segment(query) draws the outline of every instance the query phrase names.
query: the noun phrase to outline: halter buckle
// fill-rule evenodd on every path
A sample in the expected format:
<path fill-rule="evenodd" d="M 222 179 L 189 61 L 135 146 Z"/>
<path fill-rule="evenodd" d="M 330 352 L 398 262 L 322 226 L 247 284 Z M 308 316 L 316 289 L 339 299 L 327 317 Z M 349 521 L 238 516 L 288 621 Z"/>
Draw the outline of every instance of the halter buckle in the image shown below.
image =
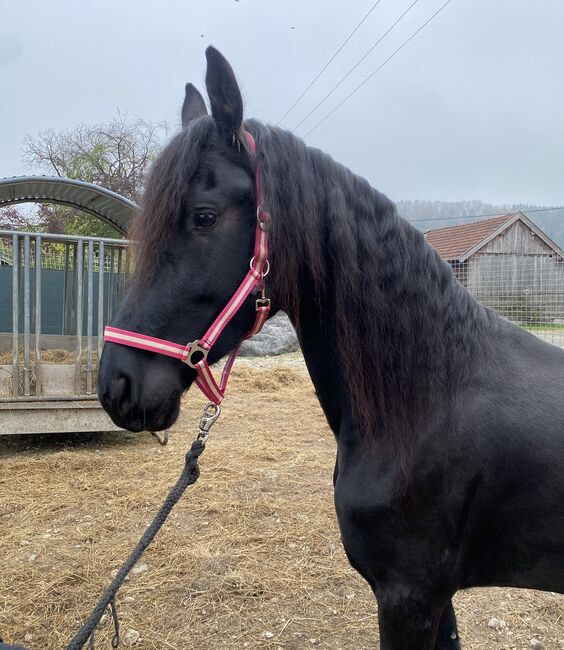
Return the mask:
<path fill-rule="evenodd" d="M 196 369 L 196 364 L 203 360 L 207 359 L 208 354 L 209 350 L 208 350 L 201 345 L 199 340 L 195 340 L 187 345 L 188 351 L 186 358 L 182 360 L 191 368 Z M 194 354 L 198 353 L 202 353 L 202 358 L 195 362 L 192 359 Z"/>
<path fill-rule="evenodd" d="M 266 308 L 270 309 L 271 303 L 271 299 L 263 296 L 256 299 L 256 311 L 259 311 L 260 308 Z"/>
<path fill-rule="evenodd" d="M 269 213 L 263 209 L 262 204 L 259 204 L 256 211 L 257 223 L 261 231 L 267 231 L 271 220 L 271 217 Z"/>

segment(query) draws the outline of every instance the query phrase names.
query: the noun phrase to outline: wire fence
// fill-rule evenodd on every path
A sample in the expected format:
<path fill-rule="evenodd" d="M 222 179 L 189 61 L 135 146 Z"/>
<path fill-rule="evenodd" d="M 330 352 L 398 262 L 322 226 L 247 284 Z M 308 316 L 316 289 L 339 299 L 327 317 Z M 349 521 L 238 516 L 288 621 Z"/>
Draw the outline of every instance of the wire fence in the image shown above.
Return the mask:
<path fill-rule="evenodd" d="M 75 259 L 69 253 L 73 245 L 71 242 L 64 242 L 58 241 L 54 242 L 44 241 L 42 245 L 41 258 L 41 268 L 45 269 L 65 271 L 74 269 Z M 0 265 L 9 266 L 13 266 L 14 256 L 13 240 L 9 238 L 0 237 Z M 118 272 L 119 258 L 115 253 L 115 249 L 109 248 L 103 258 L 103 268 L 104 272 L 110 272 L 113 266 L 113 272 Z M 99 248 L 96 248 L 92 262 L 94 272 L 100 271 L 100 259 Z M 35 248 L 31 248 L 30 252 L 29 263 L 30 268 L 35 268 Z M 85 269 L 88 261 L 84 260 Z"/>
<path fill-rule="evenodd" d="M 480 303 L 494 310 L 504 317 L 528 330 L 545 341 L 564 348 L 564 258 L 557 253 L 541 255 L 509 254 L 475 254 L 465 262 L 452 265 L 456 277 Z"/>

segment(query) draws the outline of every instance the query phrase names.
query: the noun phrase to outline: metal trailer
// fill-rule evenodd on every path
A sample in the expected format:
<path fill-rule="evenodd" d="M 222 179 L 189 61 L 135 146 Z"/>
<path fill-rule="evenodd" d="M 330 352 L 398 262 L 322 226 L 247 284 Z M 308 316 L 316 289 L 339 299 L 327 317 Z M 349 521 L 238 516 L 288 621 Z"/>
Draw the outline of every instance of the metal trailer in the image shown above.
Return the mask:
<path fill-rule="evenodd" d="M 0 230 L 0 435 L 39 433 L 87 432 L 117 430 L 100 405 L 96 395 L 97 362 L 103 346 L 103 330 L 126 291 L 132 262 L 126 240 Z M 123 233 L 136 206 L 125 198 L 93 185 L 72 180 L 44 177 L 0 179 L 0 206 L 16 203 L 45 201 L 74 206 L 96 216 Z"/>

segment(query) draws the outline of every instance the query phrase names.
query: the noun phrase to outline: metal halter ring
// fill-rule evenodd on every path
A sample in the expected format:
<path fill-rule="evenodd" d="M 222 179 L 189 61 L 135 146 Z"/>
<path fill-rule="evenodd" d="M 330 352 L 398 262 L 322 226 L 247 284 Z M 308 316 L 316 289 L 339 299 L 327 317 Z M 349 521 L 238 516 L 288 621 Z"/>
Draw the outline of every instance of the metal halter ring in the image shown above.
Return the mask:
<path fill-rule="evenodd" d="M 168 444 L 169 438 L 169 432 L 170 431 L 166 430 L 162 432 L 154 431 L 149 432 L 156 438 L 158 442 L 161 446 L 165 446 Z"/>
<path fill-rule="evenodd" d="M 202 359 L 200 359 L 195 363 L 198 363 L 202 360 L 206 359 L 209 351 L 203 347 L 198 340 L 192 342 L 187 345 L 188 351 L 187 357 L 183 361 L 190 367 L 197 370 L 196 365 L 192 360 L 193 355 L 196 353 L 202 353 Z"/>
<path fill-rule="evenodd" d="M 261 273 L 263 274 L 261 274 L 263 278 L 267 276 L 270 271 L 270 266 L 268 258 L 266 261 L 266 270 Z M 251 270 L 254 270 L 254 266 L 253 266 L 255 258 L 254 256 L 253 256 L 250 261 L 250 262 L 249 266 Z"/>

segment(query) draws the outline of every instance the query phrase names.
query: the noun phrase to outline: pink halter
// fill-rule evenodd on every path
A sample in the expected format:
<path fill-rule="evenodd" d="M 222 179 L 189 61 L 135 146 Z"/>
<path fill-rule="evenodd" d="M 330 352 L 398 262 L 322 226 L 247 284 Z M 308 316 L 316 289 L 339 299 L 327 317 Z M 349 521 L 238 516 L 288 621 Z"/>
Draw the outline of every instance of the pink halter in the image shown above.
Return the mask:
<path fill-rule="evenodd" d="M 255 288 L 261 291 L 261 295 L 256 301 L 256 318 L 253 326 L 245 337 L 247 339 L 259 332 L 268 318 L 270 310 L 270 299 L 265 297 L 264 278 L 269 273 L 268 252 L 268 228 L 271 216 L 262 208 L 261 199 L 260 172 L 257 164 L 255 175 L 257 210 L 257 224 L 255 234 L 254 254 L 250 262 L 250 269 L 230 300 L 202 337 L 183 346 L 173 342 L 109 326 L 105 327 L 104 336 L 105 341 L 155 352 L 179 359 L 197 371 L 196 383 L 210 402 L 218 406 L 224 397 L 229 376 L 239 350 L 241 343 L 231 352 L 224 367 L 219 384 L 215 379 L 207 361 L 207 355 L 225 328 Z M 251 134 L 245 130 L 245 136 L 252 152 L 256 155 L 256 144 Z"/>

